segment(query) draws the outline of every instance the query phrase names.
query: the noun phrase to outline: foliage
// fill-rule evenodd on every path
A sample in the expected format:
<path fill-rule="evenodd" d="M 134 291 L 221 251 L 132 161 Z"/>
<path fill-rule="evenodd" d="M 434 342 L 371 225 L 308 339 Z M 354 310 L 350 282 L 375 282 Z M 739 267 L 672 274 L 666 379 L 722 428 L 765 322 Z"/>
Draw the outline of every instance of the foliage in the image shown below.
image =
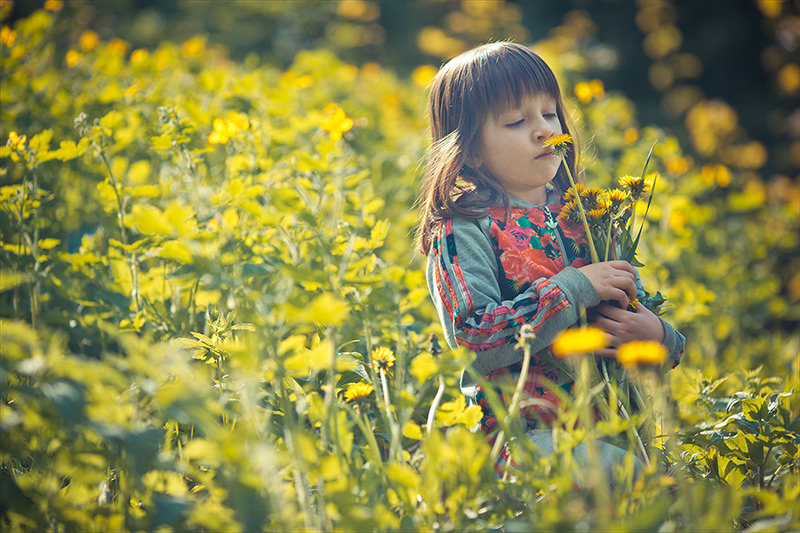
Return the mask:
<path fill-rule="evenodd" d="M 606 424 L 581 424 L 597 391 L 586 386 L 564 402 L 556 455 L 541 457 L 521 434 L 516 411 L 491 398 L 520 469 L 499 480 L 493 472 L 491 444 L 471 431 L 481 414 L 458 393 L 457 375 L 471 355 L 427 346 L 428 335 L 440 329 L 429 302 L 420 259 L 411 249 L 416 172 L 425 150 L 423 106 L 426 69 L 407 81 L 372 63 L 354 68 L 325 50 L 299 53 L 287 70 L 234 62 L 200 38 L 130 51 L 125 42 L 87 35 L 63 55 L 50 40 L 54 14 L 42 10 L 16 23 L 0 44 L 2 169 L 0 239 L 2 245 L 0 403 L 0 522 L 9 530 L 285 530 L 642 529 L 797 528 L 798 468 L 797 335 L 791 323 L 799 304 L 784 263 L 797 247 L 797 204 L 760 181 L 753 183 L 719 166 L 692 169 L 675 138 L 652 128 L 638 129 L 631 102 L 613 93 L 573 107 L 587 131 L 596 131 L 587 172 L 602 185 L 612 176 L 635 173 L 655 137 L 661 138 L 651 163 L 664 169 L 639 258 L 675 306 L 669 317 L 691 340 L 684 367 L 658 379 L 649 405 L 663 416 L 664 441 L 648 443 L 654 467 L 608 491 L 599 467 L 584 469 L 583 490 L 574 490 L 573 446 L 599 438 L 625 438 L 639 421 L 610 417 Z M 765 367 L 738 375 L 732 369 Z"/>

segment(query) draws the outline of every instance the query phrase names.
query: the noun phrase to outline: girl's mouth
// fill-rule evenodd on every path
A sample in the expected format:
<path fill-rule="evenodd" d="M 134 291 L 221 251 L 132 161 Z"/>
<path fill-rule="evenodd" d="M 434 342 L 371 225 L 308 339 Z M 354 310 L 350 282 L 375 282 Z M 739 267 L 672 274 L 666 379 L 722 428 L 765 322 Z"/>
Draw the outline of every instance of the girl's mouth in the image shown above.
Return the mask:
<path fill-rule="evenodd" d="M 536 157 L 535 159 L 542 159 L 552 157 L 554 154 L 555 153 L 551 150 L 550 150 Z"/>

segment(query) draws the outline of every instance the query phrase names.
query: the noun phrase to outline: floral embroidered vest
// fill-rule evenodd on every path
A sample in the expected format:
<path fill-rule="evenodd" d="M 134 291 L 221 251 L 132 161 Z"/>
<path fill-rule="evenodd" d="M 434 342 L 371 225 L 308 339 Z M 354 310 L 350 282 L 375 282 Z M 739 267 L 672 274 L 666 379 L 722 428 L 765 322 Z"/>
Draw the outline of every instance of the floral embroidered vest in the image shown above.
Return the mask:
<path fill-rule="evenodd" d="M 536 279 L 552 277 L 567 266 L 578 268 L 587 264 L 583 251 L 578 245 L 585 243 L 585 233 L 582 226 L 565 227 L 558 220 L 561 204 L 538 207 L 512 207 L 507 218 L 504 207 L 493 207 L 488 210 L 491 241 L 498 261 L 499 283 L 503 299 L 512 299 L 529 288 Z M 556 367 L 534 355 L 523 390 L 527 396 L 539 400 L 523 408 L 522 413 L 527 420 L 529 427 L 534 427 L 539 420 L 549 423 L 555 419 L 555 411 L 559 402 L 557 397 L 549 388 L 554 384 L 570 393 L 573 382 Z M 521 368 L 521 362 L 509 367 L 496 370 L 485 376 L 490 382 L 516 382 Z M 481 429 L 489 434 L 496 426 L 496 422 L 483 393 L 479 389 L 477 400 L 484 414 L 481 424 Z"/>

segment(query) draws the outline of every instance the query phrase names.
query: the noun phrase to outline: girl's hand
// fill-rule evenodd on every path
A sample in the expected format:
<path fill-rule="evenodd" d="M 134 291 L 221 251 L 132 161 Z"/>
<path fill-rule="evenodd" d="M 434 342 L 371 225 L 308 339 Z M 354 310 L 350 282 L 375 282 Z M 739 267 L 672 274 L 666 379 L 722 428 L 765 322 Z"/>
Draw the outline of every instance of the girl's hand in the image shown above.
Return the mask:
<path fill-rule="evenodd" d="M 616 348 L 625 343 L 636 340 L 650 340 L 658 342 L 663 342 L 665 334 L 660 319 L 643 305 L 638 304 L 635 311 L 630 311 L 606 304 L 600 304 L 592 314 L 591 323 L 602 329 L 608 334 L 610 347 L 597 352 L 599 356 L 612 357 L 616 354 Z"/>
<path fill-rule="evenodd" d="M 629 299 L 635 299 L 637 292 L 635 283 L 636 275 L 635 270 L 628 262 L 619 260 L 595 263 L 578 268 L 589 280 L 598 292 L 601 300 L 616 300 L 623 309 L 627 308 Z"/>

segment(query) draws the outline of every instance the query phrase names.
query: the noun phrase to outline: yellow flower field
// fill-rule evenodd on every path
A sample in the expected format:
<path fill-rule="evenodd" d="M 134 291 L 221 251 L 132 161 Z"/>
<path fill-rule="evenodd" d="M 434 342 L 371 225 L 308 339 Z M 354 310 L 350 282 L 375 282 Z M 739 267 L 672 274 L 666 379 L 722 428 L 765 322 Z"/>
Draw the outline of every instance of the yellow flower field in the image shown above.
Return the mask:
<path fill-rule="evenodd" d="M 471 360 L 467 350 L 443 350 L 430 334 L 442 334 L 425 282 L 424 259 L 413 250 L 414 207 L 426 148 L 425 85 L 436 69 L 424 64 L 406 77 L 376 63 L 348 64 L 328 50 L 300 51 L 288 67 L 230 60 L 222 47 L 199 37 L 146 50 L 86 32 L 64 50 L 49 39 L 63 4 L 48 0 L 42 9 L 0 31 L 0 397 L 0 528 L 11 531 L 161 530 L 232 531 L 694 530 L 800 529 L 800 420 L 798 343 L 800 206 L 797 181 L 768 180 L 745 167 L 759 158 L 758 146 L 726 160 L 705 136 L 689 147 L 661 127 L 640 125 L 634 104 L 623 94 L 611 91 L 563 56 L 566 102 L 584 129 L 597 132 L 587 142 L 585 179 L 595 186 L 612 187 L 619 176 L 636 175 L 655 140 L 651 169 L 660 173 L 638 253 L 643 281 L 666 294 L 665 315 L 689 340 L 682 365 L 667 373 L 646 372 L 648 397 L 615 402 L 619 391 L 578 384 L 558 414 L 557 449 L 545 457 L 524 437 L 512 387 L 488 398 L 521 468 L 499 479 L 492 468 L 492 444 L 471 430 L 482 415 L 459 394 L 458 371 Z M 576 469 L 574 447 L 600 438 L 646 454 L 649 465 L 635 482 L 627 470 L 609 490 L 601 467 Z M 695 108 L 691 120 L 721 128 L 726 110 L 711 106 Z M 591 351 L 604 345 L 600 337 L 564 339 L 563 353 Z M 631 346 L 630 372 L 662 357 L 649 347 Z M 349 18 L 370 20 L 369 7 L 351 1 L 342 7 Z M 574 476 L 585 476 L 583 490 L 574 489 Z M 593 371 L 586 357 L 577 372 Z M 587 425 L 590 410 L 603 418 Z M 556 54 L 553 42 L 537 45 Z"/>

